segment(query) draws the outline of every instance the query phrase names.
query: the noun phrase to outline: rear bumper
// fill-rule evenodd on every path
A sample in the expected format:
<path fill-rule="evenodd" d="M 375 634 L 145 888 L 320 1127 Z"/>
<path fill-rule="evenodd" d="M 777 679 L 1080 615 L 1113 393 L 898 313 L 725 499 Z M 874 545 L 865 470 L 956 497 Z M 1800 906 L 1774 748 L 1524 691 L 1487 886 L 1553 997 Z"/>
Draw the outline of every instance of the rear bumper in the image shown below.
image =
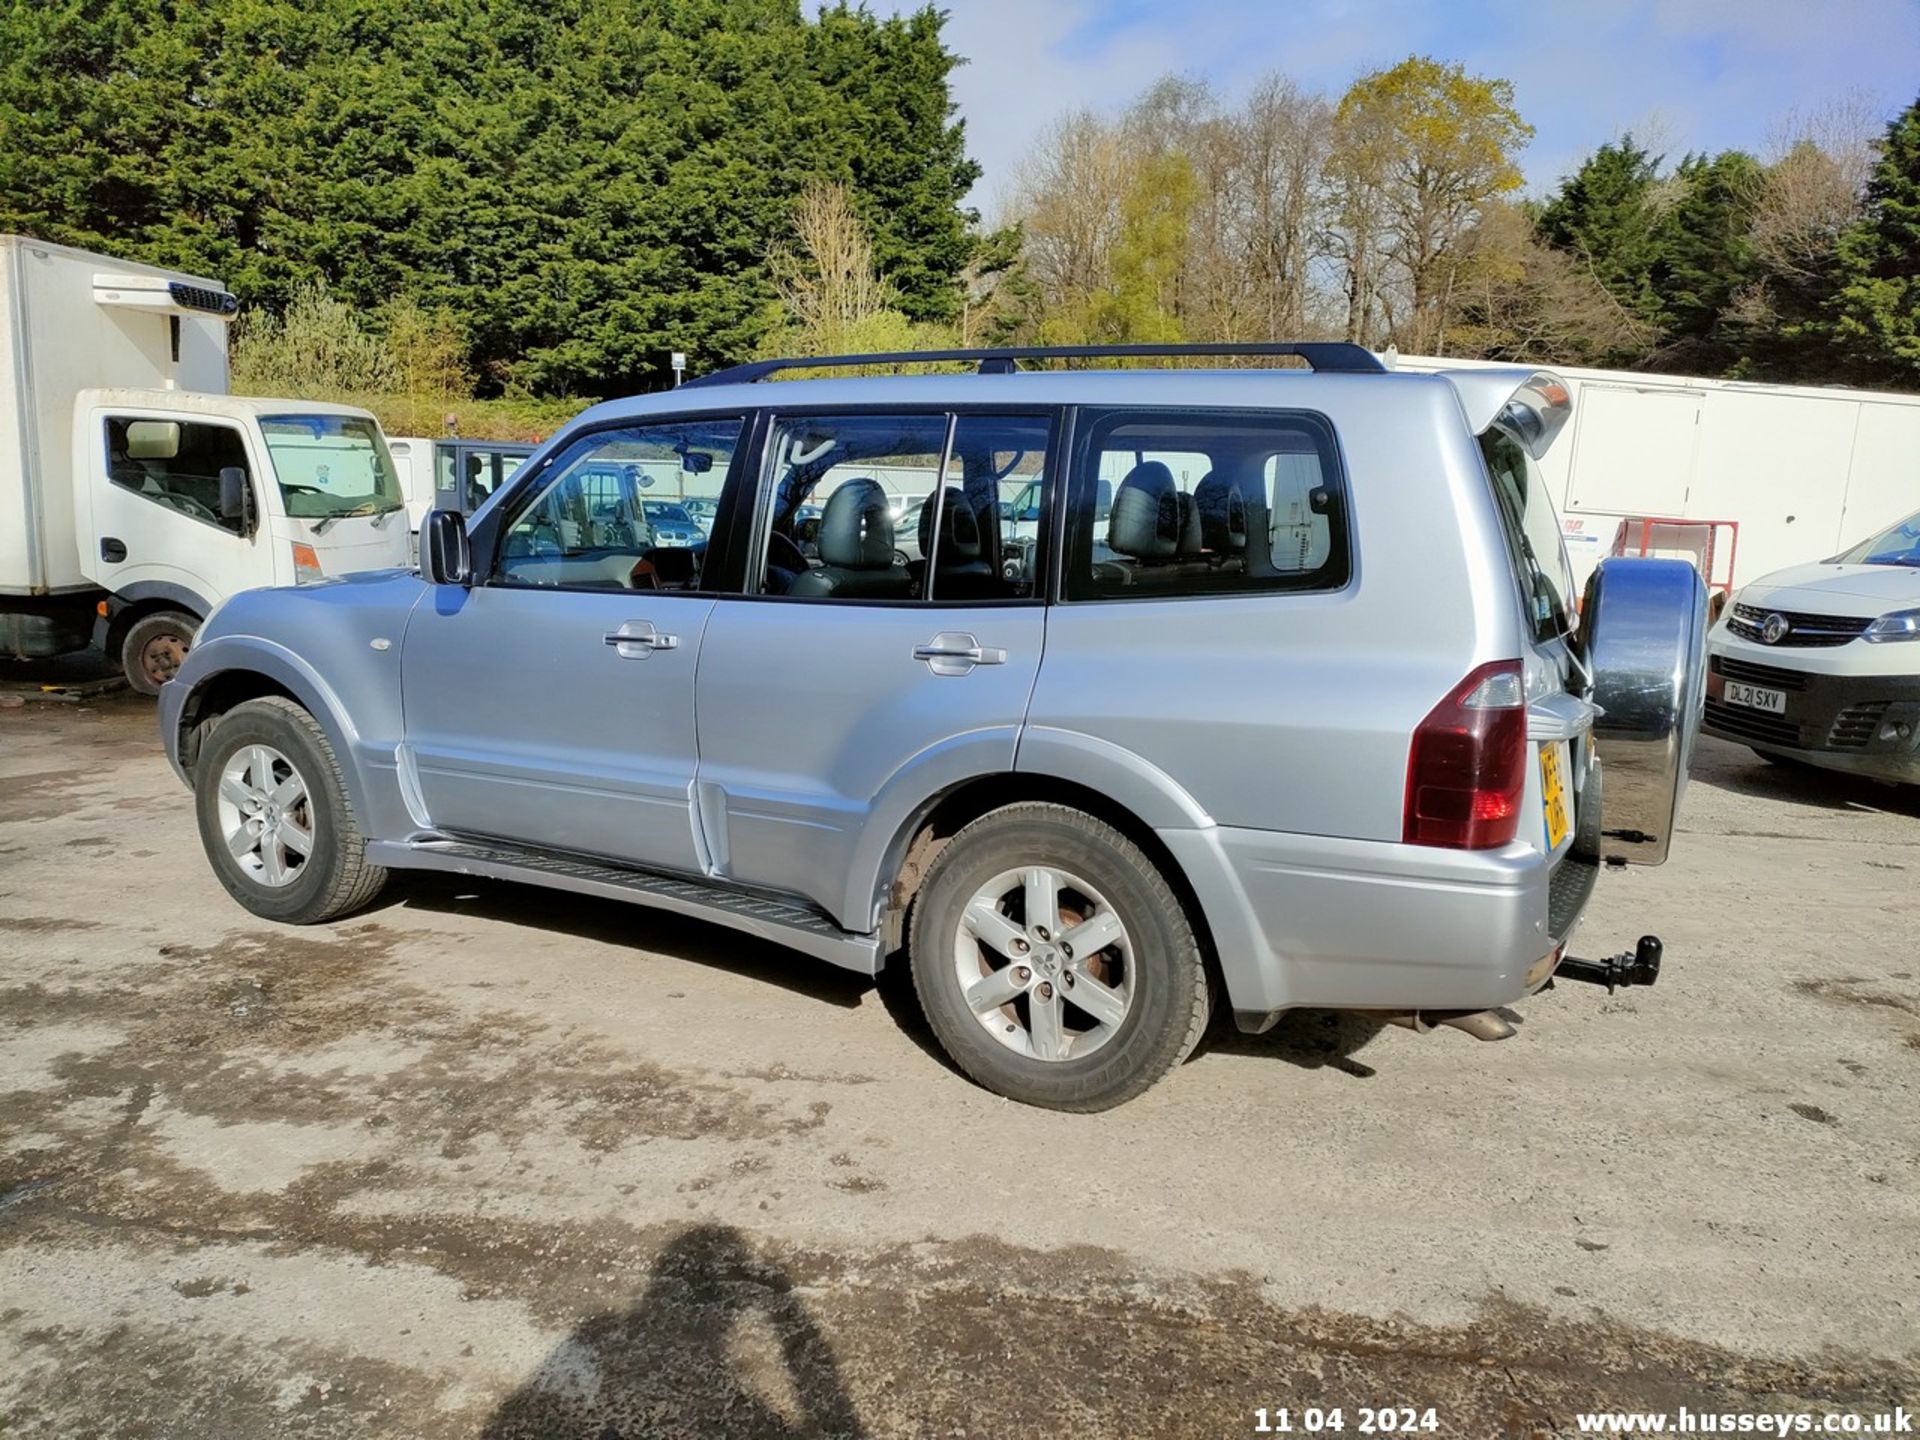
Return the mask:
<path fill-rule="evenodd" d="M 1785 653 L 1769 653 L 1767 663 L 1751 660 L 1731 647 L 1717 642 L 1710 656 L 1704 729 L 1715 736 L 1838 771 L 1920 784 L 1920 675 L 1851 675 L 1824 673 L 1795 668 Z M 1784 716 L 1727 704 L 1723 698 L 1728 679 L 1783 692 L 1787 706 Z"/>
<path fill-rule="evenodd" d="M 1496 851 L 1470 852 L 1222 827 L 1157 832 L 1185 869 L 1207 914 L 1233 1008 L 1244 1016 L 1305 1007 L 1393 1010 L 1478 1011 L 1511 1002 L 1540 987 L 1551 974 L 1552 958 L 1574 929 L 1591 893 L 1597 865 L 1568 858 L 1553 866 L 1533 847 L 1518 843 Z"/>

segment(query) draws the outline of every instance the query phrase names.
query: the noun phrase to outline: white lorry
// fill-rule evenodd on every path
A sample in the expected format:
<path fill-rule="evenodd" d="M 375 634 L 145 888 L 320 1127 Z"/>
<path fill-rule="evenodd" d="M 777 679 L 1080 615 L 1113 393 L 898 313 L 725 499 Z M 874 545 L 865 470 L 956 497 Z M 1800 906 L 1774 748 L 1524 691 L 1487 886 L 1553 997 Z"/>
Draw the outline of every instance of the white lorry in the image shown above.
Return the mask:
<path fill-rule="evenodd" d="M 1671 550 L 1690 528 L 1697 537 L 1713 521 L 1716 554 L 1707 580 L 1725 591 L 1787 566 L 1837 554 L 1920 506 L 1920 396 L 1837 388 L 1781 385 L 1554 366 L 1574 393 L 1569 434 L 1550 450 L 1541 468 L 1559 511 L 1576 579 L 1581 584 L 1627 520 L 1629 549 Z M 1397 355 L 1388 363 L 1407 370 L 1462 369 L 1488 362 Z M 1685 520 L 1687 526 L 1632 524 L 1654 519 Z"/>
<path fill-rule="evenodd" d="M 238 305 L 218 282 L 15 236 L 0 236 L 0 657 L 38 658 L 99 643 L 137 689 L 153 694 L 178 666 L 203 618 L 239 590 L 408 564 L 409 544 L 403 497 L 378 423 L 364 410 L 312 402 L 227 395 L 227 327 Z"/>

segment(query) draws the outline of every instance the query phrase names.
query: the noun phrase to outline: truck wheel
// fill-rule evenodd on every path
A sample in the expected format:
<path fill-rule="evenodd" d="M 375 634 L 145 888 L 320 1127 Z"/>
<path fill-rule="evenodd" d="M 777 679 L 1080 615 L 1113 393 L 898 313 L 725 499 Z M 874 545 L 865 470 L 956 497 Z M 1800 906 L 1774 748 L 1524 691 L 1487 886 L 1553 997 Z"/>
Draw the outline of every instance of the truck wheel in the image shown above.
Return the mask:
<path fill-rule="evenodd" d="M 195 764 L 196 815 L 204 848 L 221 883 L 246 909 L 263 918 L 295 924 L 319 924 L 368 904 L 386 882 L 386 869 L 369 863 L 337 759 L 323 731 L 308 712 L 284 697 L 265 697 L 240 704 L 217 721 Z"/>
<path fill-rule="evenodd" d="M 143 694 L 157 695 L 162 685 L 172 678 L 184 660 L 199 627 L 199 619 L 183 612 L 167 611 L 144 616 L 130 626 L 121 643 L 121 662 L 126 679 L 133 689 Z"/>
<path fill-rule="evenodd" d="M 1079 811 L 1053 804 L 1026 803 L 1002 808 L 963 828 L 939 854 L 914 905 L 909 961 L 919 1000 L 941 1045 L 962 1071 L 990 1090 L 1028 1104 L 1081 1112 L 1107 1109 L 1141 1094 L 1170 1072 L 1197 1044 L 1210 1012 L 1210 985 L 1198 944 L 1179 899 L 1151 860 L 1118 830 Z"/>

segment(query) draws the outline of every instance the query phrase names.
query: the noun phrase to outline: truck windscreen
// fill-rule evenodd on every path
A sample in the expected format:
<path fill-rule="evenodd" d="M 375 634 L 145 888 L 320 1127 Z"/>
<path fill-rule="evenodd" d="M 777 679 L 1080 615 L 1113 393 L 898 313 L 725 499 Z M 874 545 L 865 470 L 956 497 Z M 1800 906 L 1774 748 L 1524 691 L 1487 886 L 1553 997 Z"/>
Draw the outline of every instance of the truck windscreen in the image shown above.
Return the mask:
<path fill-rule="evenodd" d="M 318 414 L 263 416 L 260 422 L 288 516 L 311 519 L 339 519 L 354 515 L 371 515 L 402 508 L 400 485 L 385 443 L 376 426 L 359 417 Z"/>

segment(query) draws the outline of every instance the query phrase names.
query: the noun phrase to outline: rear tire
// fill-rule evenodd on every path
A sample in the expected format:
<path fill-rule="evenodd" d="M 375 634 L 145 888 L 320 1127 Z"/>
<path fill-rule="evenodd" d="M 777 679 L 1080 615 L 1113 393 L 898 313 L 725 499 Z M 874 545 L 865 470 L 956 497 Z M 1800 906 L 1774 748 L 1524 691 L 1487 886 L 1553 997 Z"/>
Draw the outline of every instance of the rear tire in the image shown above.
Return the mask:
<path fill-rule="evenodd" d="M 993 812 L 960 830 L 937 856 L 914 906 L 909 962 L 921 1006 L 947 1054 L 964 1073 L 995 1093 L 1032 1105 L 1078 1112 L 1105 1110 L 1142 1094 L 1174 1069 L 1198 1043 L 1211 1011 L 1211 988 L 1199 945 L 1181 902 L 1152 860 L 1120 831 L 1090 815 L 1056 804 L 1022 803 Z"/>
<path fill-rule="evenodd" d="M 162 685 L 173 677 L 191 647 L 200 625 L 196 617 L 180 611 L 163 611 L 141 617 L 131 625 L 121 641 L 120 662 L 126 679 L 135 692 L 157 696 Z"/>
<path fill-rule="evenodd" d="M 359 830 L 337 758 L 323 730 L 308 712 L 283 696 L 246 701 L 218 719 L 195 761 L 196 813 L 204 849 L 221 883 L 244 908 L 263 918 L 293 924 L 321 924 L 368 904 L 384 885 L 388 871 L 366 861 L 366 840 Z"/>

